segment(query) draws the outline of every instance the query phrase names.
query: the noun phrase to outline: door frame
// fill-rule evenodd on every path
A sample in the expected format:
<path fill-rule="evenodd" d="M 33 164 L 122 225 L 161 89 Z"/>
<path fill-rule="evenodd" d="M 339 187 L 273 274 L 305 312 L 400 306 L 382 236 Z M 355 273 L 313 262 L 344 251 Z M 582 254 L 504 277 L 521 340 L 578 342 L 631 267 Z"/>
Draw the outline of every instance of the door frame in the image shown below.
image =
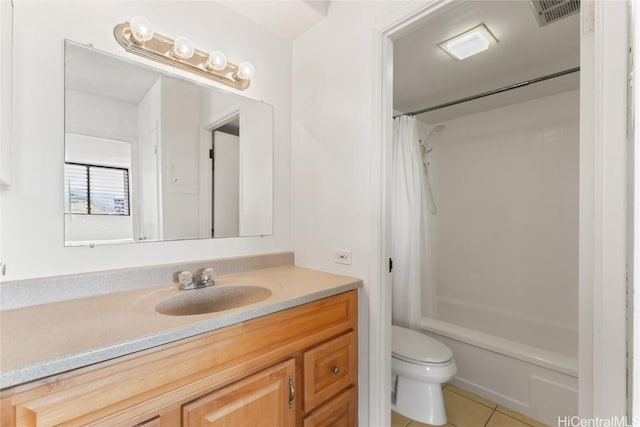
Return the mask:
<path fill-rule="evenodd" d="M 627 80 L 626 58 L 628 43 L 625 24 L 628 16 L 628 1 L 583 0 L 581 13 L 580 166 L 579 285 L 579 415 L 584 418 L 627 415 L 626 352 L 626 322 L 627 192 L 626 188 L 627 150 L 626 144 L 627 108 L 626 92 Z M 369 417 L 371 421 L 389 419 L 391 387 L 391 274 L 387 271 L 390 248 L 389 206 L 393 85 L 393 40 L 409 30 L 412 25 L 454 2 L 450 0 L 432 0 L 417 7 L 413 6 L 392 16 L 377 26 L 374 44 L 374 131 L 379 169 L 375 173 L 379 188 L 376 199 L 375 224 L 375 249 L 379 261 L 372 266 L 371 276 L 377 285 L 370 288 L 370 376 Z"/>
<path fill-rule="evenodd" d="M 240 110 L 239 106 L 234 106 L 219 114 L 212 115 L 204 119 L 200 126 L 199 159 L 199 191 L 201 195 L 209 194 L 213 197 L 212 181 L 210 176 L 212 163 L 212 159 L 209 158 L 209 150 L 213 149 L 212 142 L 212 131 L 218 128 L 240 116 Z M 206 197 L 200 197 L 198 205 L 199 215 L 198 233 L 200 238 L 211 238 L 211 230 L 213 226 L 211 222 L 211 201 Z"/>

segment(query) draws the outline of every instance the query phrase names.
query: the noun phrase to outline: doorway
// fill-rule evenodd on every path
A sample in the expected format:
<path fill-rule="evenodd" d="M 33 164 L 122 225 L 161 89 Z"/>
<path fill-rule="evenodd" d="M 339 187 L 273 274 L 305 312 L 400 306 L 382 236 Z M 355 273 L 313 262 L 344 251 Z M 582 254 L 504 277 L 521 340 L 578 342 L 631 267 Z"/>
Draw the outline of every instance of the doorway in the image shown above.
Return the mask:
<path fill-rule="evenodd" d="M 580 143 L 579 314 L 579 416 L 626 415 L 626 275 L 627 195 L 625 190 L 627 165 L 626 134 L 627 28 L 627 2 L 585 2 L 581 11 L 581 36 Z M 380 73 L 382 85 L 380 119 L 382 168 L 381 195 L 383 202 L 378 222 L 382 238 L 380 245 L 379 275 L 381 282 L 380 301 L 390 300 L 391 277 L 388 272 L 389 244 L 389 216 L 386 210 L 389 198 L 389 174 L 391 127 L 390 118 L 393 114 L 392 64 L 394 40 L 410 31 L 413 24 L 458 4 L 442 1 L 428 4 L 401 19 L 391 20 L 380 28 Z M 390 393 L 385 392 L 386 396 L 372 396 L 372 406 L 384 405 L 372 410 L 372 420 L 389 408 L 388 397 Z M 390 353 L 390 338 L 378 341 L 379 358 Z M 371 327 L 390 332 L 390 326 L 372 319 Z M 390 304 L 379 304 L 384 314 L 380 322 L 390 318 Z M 390 381 L 382 378 L 378 382 L 386 385 L 385 390 L 390 390 Z M 389 366 L 372 360 L 372 368 Z"/>

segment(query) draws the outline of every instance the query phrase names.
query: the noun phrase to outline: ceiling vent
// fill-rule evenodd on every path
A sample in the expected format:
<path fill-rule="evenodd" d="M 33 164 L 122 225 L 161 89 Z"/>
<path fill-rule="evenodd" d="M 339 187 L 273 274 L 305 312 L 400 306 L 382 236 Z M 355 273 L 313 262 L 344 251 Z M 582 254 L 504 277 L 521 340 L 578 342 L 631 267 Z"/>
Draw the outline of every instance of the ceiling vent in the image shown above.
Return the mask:
<path fill-rule="evenodd" d="M 579 12 L 580 8 L 580 0 L 528 0 L 531 6 L 539 26 L 541 27 L 569 16 Z"/>

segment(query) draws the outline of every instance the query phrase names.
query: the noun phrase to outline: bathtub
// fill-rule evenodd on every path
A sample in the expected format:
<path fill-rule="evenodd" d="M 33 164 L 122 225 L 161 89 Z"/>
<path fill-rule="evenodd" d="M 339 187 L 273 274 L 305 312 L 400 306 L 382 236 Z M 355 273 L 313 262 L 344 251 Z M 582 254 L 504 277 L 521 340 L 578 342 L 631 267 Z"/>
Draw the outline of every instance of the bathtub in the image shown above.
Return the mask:
<path fill-rule="evenodd" d="M 549 324 L 539 319 L 527 319 L 507 313 L 502 313 L 456 301 L 438 298 L 438 318 L 422 317 L 421 322 L 422 332 L 439 340 L 451 348 L 458 367 L 458 373 L 450 383 L 454 385 L 552 426 L 558 425 L 558 417 L 577 415 L 578 389 L 577 330 Z"/>

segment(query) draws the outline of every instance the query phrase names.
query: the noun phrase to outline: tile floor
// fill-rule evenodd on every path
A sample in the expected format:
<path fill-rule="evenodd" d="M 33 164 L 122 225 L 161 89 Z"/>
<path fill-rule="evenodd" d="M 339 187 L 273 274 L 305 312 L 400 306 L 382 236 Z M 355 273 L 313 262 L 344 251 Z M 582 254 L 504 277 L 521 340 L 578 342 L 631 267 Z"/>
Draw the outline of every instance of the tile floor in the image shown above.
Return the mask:
<path fill-rule="evenodd" d="M 446 385 L 443 390 L 448 420 L 447 427 L 548 427 L 547 425 L 532 419 L 451 385 Z M 392 411 L 391 427 L 426 427 L 430 425 L 412 420 Z"/>

